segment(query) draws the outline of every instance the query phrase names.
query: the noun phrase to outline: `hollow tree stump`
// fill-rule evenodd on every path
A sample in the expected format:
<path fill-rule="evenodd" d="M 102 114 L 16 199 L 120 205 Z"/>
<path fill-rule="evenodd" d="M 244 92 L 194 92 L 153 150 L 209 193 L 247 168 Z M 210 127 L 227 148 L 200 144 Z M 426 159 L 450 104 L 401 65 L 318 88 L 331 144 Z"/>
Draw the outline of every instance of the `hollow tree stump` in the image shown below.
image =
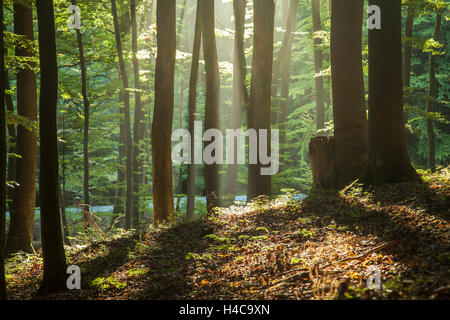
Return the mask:
<path fill-rule="evenodd" d="M 339 177 L 335 159 L 335 142 L 334 137 L 317 137 L 312 139 L 311 140 L 309 146 L 309 152 L 312 170 L 313 180 L 314 185 L 320 188 L 327 189 L 334 189 L 338 188 Z"/>

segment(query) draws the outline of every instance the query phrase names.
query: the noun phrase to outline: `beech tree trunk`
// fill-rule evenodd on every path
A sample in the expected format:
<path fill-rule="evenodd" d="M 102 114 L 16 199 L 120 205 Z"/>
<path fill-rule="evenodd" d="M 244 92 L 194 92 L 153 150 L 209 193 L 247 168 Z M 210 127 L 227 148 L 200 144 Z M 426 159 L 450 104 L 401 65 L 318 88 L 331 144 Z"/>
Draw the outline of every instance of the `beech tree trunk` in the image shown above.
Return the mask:
<path fill-rule="evenodd" d="M 140 70 L 137 56 L 138 48 L 138 34 L 136 14 L 136 0 L 130 0 L 131 12 L 132 36 L 132 50 L 133 62 L 135 98 L 135 108 L 133 132 L 133 199 L 132 203 L 133 207 L 132 214 L 132 226 L 137 229 L 139 228 L 139 218 L 141 213 L 140 204 L 140 188 L 142 181 L 142 162 L 141 157 L 144 151 L 143 145 L 141 145 L 141 140 L 143 139 L 145 128 L 145 114 L 142 109 L 141 100 Z"/>
<path fill-rule="evenodd" d="M 89 220 L 88 216 L 90 209 L 89 179 L 89 128 L 90 104 L 87 91 L 87 71 L 83 44 L 82 35 L 80 30 L 76 29 L 77 43 L 78 50 L 80 63 L 81 77 L 81 91 L 83 99 L 83 113 L 84 117 L 83 140 L 83 164 L 84 168 L 83 173 L 83 197 L 84 201 L 83 208 L 85 222 L 85 226 L 88 226 Z M 72 0 L 72 4 L 76 6 L 76 1 Z"/>
<path fill-rule="evenodd" d="M 363 0 L 332 0 L 331 30 L 331 56 L 334 128 L 335 146 L 336 153 L 335 158 L 339 176 L 339 182 L 337 187 L 343 187 L 359 177 L 364 170 L 367 163 L 367 120 L 363 74 L 362 55 L 362 38 Z"/>
<path fill-rule="evenodd" d="M 316 121 L 317 125 L 317 130 L 323 129 L 325 121 L 325 112 L 324 108 L 325 98 L 325 94 L 323 77 L 317 75 L 322 71 L 323 63 L 323 55 L 321 46 L 322 42 L 320 38 L 315 35 L 314 38 L 314 59 L 315 79 L 315 83 L 316 93 L 315 91 L 316 101 L 317 118 Z M 313 33 L 316 33 L 322 30 L 321 24 L 320 7 L 320 0 L 311 0 L 312 2 Z"/>
<path fill-rule="evenodd" d="M 126 184 L 125 211 L 125 228 L 130 230 L 131 226 L 133 189 L 133 163 L 132 159 L 133 155 L 133 150 L 130 117 L 130 96 L 129 91 L 128 76 L 123 55 L 122 42 L 120 34 L 119 23 L 117 12 L 116 2 L 115 0 L 111 0 L 111 6 L 114 23 L 115 37 L 119 63 L 120 73 L 123 85 L 124 94 L 124 132 L 126 156 L 126 170 L 125 174 Z"/>
<path fill-rule="evenodd" d="M 335 160 L 336 146 L 334 137 L 317 137 L 310 140 L 309 151 L 314 186 L 324 189 L 335 189 L 338 184 L 339 177 L 338 176 L 338 171 Z"/>
<path fill-rule="evenodd" d="M 254 0 L 254 34 L 253 45 L 254 51 L 253 56 L 251 81 L 250 104 L 248 115 L 249 128 L 258 131 L 263 128 L 268 131 L 267 144 L 269 148 L 271 144 L 270 134 L 271 120 L 271 92 L 272 78 L 273 56 L 273 40 L 274 24 L 275 6 L 273 0 Z M 260 163 L 258 156 L 258 164 L 249 164 L 248 169 L 248 200 L 253 199 L 260 195 L 271 196 L 271 176 L 267 175 L 261 175 L 260 169 L 264 166 Z M 258 155 L 259 153 L 259 136 L 258 138 Z"/>
<path fill-rule="evenodd" d="M 202 0 L 197 0 L 197 8 L 195 26 L 195 33 L 193 47 L 192 60 L 189 84 L 189 95 L 188 110 L 189 114 L 188 118 L 189 124 L 189 130 L 191 137 L 191 146 L 194 146 L 194 125 L 196 109 L 197 87 L 199 64 L 201 41 L 201 32 L 202 26 L 201 22 L 202 16 Z M 194 213 L 195 201 L 195 165 L 192 160 L 188 167 L 187 199 L 187 216 L 191 218 Z"/>
<path fill-rule="evenodd" d="M 429 66 L 429 87 L 428 94 L 429 98 L 427 105 L 427 126 L 428 148 L 428 167 L 434 172 L 436 168 L 435 151 L 435 135 L 433 125 L 433 121 L 429 114 L 435 112 L 435 99 L 437 99 L 438 92 L 436 76 L 436 56 L 430 53 Z M 441 25 L 442 17 L 442 13 L 437 10 L 436 15 L 434 34 L 433 38 L 435 41 L 439 41 L 439 36 Z"/>
<path fill-rule="evenodd" d="M 32 254 L 34 250 L 32 245 L 36 196 L 37 145 L 37 138 L 35 134 L 23 126 L 18 124 L 17 131 L 16 152 L 22 157 L 16 159 L 16 173 L 15 178 L 18 184 L 13 191 L 13 198 L 10 225 L 6 247 L 7 254 L 23 251 Z M 25 117 L 32 121 L 37 121 L 37 101 L 36 78 L 34 71 L 30 69 L 20 69 L 17 73 L 17 109 L 18 115 Z M 34 41 L 32 8 L 14 2 L 14 30 L 17 35 L 23 35 L 28 41 Z M 16 56 L 29 57 L 33 56 L 33 53 L 21 46 L 16 46 Z"/>
<path fill-rule="evenodd" d="M 241 128 L 242 113 L 244 108 L 247 108 L 248 98 L 248 91 L 246 83 L 246 62 L 244 48 L 245 17 L 246 11 L 246 0 L 233 0 L 234 14 L 235 29 L 234 50 L 233 72 L 232 99 L 231 122 L 231 129 L 235 130 Z M 234 200 L 236 193 L 238 171 L 237 156 L 237 148 L 235 144 L 234 156 L 235 154 L 234 164 L 228 164 L 227 167 L 226 186 L 225 193 L 230 199 Z"/>
<path fill-rule="evenodd" d="M 402 63 L 401 18 L 401 0 L 371 0 L 369 5 L 378 5 L 382 11 L 381 20 L 382 28 L 369 30 L 369 104 L 368 165 L 360 181 L 367 184 L 395 183 L 420 178 L 411 164 L 406 146 L 406 137 L 403 116 L 403 96 Z"/>
<path fill-rule="evenodd" d="M 0 0 L 0 128 L 4 128 L 0 132 L 0 300 L 7 300 L 7 295 L 4 260 L 5 260 L 5 232 L 6 210 L 6 133 L 5 129 L 6 125 L 5 100 L 6 75 L 5 68 L 5 60 L 4 31 L 3 0 Z"/>
<path fill-rule="evenodd" d="M 205 132 L 209 129 L 219 129 L 219 99 L 220 83 L 218 61 L 215 32 L 214 9 L 215 8 L 214 1 L 203 0 L 202 26 L 203 44 L 206 75 L 206 90 L 205 113 Z M 219 190 L 220 186 L 219 175 L 219 164 L 216 163 L 212 164 L 205 164 L 205 184 L 207 203 L 207 212 L 211 214 L 212 208 L 219 206 Z"/>
<path fill-rule="evenodd" d="M 285 36 L 286 38 L 284 55 L 281 66 L 281 86 L 278 122 L 279 124 L 280 134 L 281 160 L 280 167 L 283 167 L 283 149 L 285 149 L 286 137 L 287 104 L 288 106 L 290 83 L 290 71 L 293 40 L 294 36 L 293 33 L 297 24 L 298 0 L 291 0 L 289 8 L 289 15 L 286 24 L 286 32 Z"/>
<path fill-rule="evenodd" d="M 173 185 L 172 178 L 171 143 L 172 126 L 174 107 L 174 79 L 176 44 L 176 5 L 175 1 L 157 0 L 157 52 L 155 82 L 155 102 L 152 129 L 153 190 L 154 224 L 164 223 L 173 218 L 174 212 Z"/>
<path fill-rule="evenodd" d="M 39 292 L 48 292 L 66 289 L 66 259 L 64 250 L 59 208 L 58 173 L 57 130 L 56 116 L 57 110 L 58 77 L 53 0 L 38 0 L 36 4 L 37 8 L 39 39 L 40 63 L 41 70 L 39 118 L 40 130 L 40 167 L 39 190 L 40 198 L 42 247 L 44 268 L 43 281 L 40 287 Z"/>

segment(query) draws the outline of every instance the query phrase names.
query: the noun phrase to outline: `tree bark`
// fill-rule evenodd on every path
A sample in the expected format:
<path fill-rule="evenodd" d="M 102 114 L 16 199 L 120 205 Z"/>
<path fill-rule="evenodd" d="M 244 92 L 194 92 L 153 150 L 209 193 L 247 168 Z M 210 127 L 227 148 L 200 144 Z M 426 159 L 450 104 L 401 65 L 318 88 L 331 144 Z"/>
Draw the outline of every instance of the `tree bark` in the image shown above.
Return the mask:
<path fill-rule="evenodd" d="M 6 82 L 5 61 L 4 30 L 3 0 L 0 0 L 0 128 L 3 128 L 0 131 L 0 300 L 7 300 L 7 295 L 4 260 L 5 262 L 5 232 L 6 210 L 6 153 L 6 133 L 5 129 L 6 125 L 5 100 L 5 92 Z"/>
<path fill-rule="evenodd" d="M 131 12 L 132 36 L 132 52 L 133 60 L 135 99 L 135 108 L 133 132 L 133 196 L 132 225 L 135 229 L 139 229 L 139 218 L 141 213 L 140 204 L 140 186 L 142 182 L 143 175 L 142 174 L 142 164 L 141 157 L 144 151 L 141 142 L 144 135 L 145 127 L 145 114 L 142 109 L 141 98 L 140 72 L 139 63 L 137 56 L 138 46 L 138 34 L 136 14 L 136 5 L 135 0 L 130 0 Z"/>
<path fill-rule="evenodd" d="M 428 93 L 429 99 L 427 105 L 427 126 L 428 148 L 428 166 L 433 172 L 436 170 L 435 149 L 435 134 L 433 126 L 433 121 L 430 116 L 430 112 L 431 113 L 435 112 L 435 99 L 437 99 L 438 92 L 436 76 L 436 56 L 430 53 L 429 64 L 429 88 Z M 437 10 L 436 15 L 434 34 L 433 38 L 435 41 L 439 41 L 439 36 L 442 20 L 442 13 Z"/>
<path fill-rule="evenodd" d="M 201 30 L 202 4 L 202 0 L 197 0 L 197 8 L 195 26 L 195 33 L 193 47 L 192 60 L 189 84 L 189 93 L 188 110 L 189 114 L 188 118 L 189 124 L 189 130 L 191 137 L 191 146 L 194 146 L 194 125 L 196 109 L 197 90 L 197 86 L 201 40 Z M 194 213 L 195 201 L 195 165 L 192 160 L 188 167 L 187 199 L 187 217 L 192 217 Z"/>
<path fill-rule="evenodd" d="M 81 91 L 83 99 L 83 113 L 84 117 L 83 138 L 83 168 L 84 166 L 83 175 L 83 194 L 84 204 L 82 208 L 83 210 L 85 222 L 85 226 L 88 226 L 89 222 L 90 201 L 89 186 L 89 128 L 90 104 L 87 91 L 87 71 L 85 58 L 83 44 L 82 35 L 80 30 L 76 29 L 77 44 L 80 63 L 81 79 Z M 76 1 L 72 0 L 72 4 L 76 6 Z"/>
<path fill-rule="evenodd" d="M 124 95 L 124 127 L 126 158 L 126 171 L 125 175 L 126 183 L 125 212 L 125 229 L 131 229 L 133 188 L 133 151 L 130 117 L 130 100 L 128 80 L 128 76 L 123 55 L 122 42 L 120 34 L 119 23 L 117 12 L 116 0 L 111 0 L 111 7 L 114 23 L 115 37 L 119 63 L 120 73 L 123 85 Z"/>
<path fill-rule="evenodd" d="M 15 253 L 19 251 L 30 253 L 34 252 L 32 244 L 33 235 L 36 195 L 37 143 L 37 138 L 35 134 L 23 126 L 18 124 L 17 131 L 16 152 L 22 157 L 16 159 L 16 179 L 17 185 L 13 192 L 13 198 L 10 225 L 6 248 L 7 254 Z M 18 115 L 25 117 L 32 121 L 37 121 L 37 101 L 36 78 L 34 71 L 30 69 L 22 69 L 17 72 L 17 109 Z M 34 41 L 32 8 L 16 3 L 14 5 L 14 29 L 16 34 L 24 36 L 28 41 Z M 21 46 L 16 46 L 16 56 L 32 57 L 33 53 Z"/>
<path fill-rule="evenodd" d="M 220 82 L 215 32 L 214 9 L 214 1 L 203 0 L 202 26 L 203 44 L 206 75 L 206 90 L 205 113 L 205 131 L 212 129 L 219 129 L 219 100 Z M 207 203 L 207 210 L 208 214 L 212 212 L 213 208 L 218 206 L 220 202 L 219 197 L 220 180 L 219 173 L 219 164 L 215 163 L 211 164 L 205 164 L 205 184 Z"/>
<path fill-rule="evenodd" d="M 242 113 L 244 108 L 247 108 L 248 96 L 248 91 L 246 83 L 246 61 L 244 49 L 245 18 L 246 8 L 246 0 L 233 0 L 235 29 L 234 50 L 233 73 L 232 98 L 231 123 L 231 129 L 235 130 L 241 128 Z M 234 156 L 235 154 L 234 164 L 228 164 L 227 167 L 226 186 L 225 193 L 230 199 L 234 200 L 236 193 L 238 171 L 237 156 L 237 148 L 235 144 Z"/>
<path fill-rule="evenodd" d="M 282 60 L 281 69 L 281 88 L 280 97 L 278 122 L 280 131 L 280 142 L 281 150 L 285 149 L 286 137 L 286 131 L 287 109 L 288 101 L 289 97 L 290 81 L 290 70 L 292 53 L 293 37 L 294 37 L 293 33 L 297 24 L 298 0 L 291 0 L 289 8 L 289 15 L 286 24 L 286 42 L 285 44 L 286 48 L 284 51 L 284 56 Z M 280 167 L 283 168 L 283 152 L 281 152 L 281 160 Z"/>
<path fill-rule="evenodd" d="M 319 76 L 319 74 L 322 70 L 323 64 L 323 55 L 321 46 L 322 42 L 320 38 L 315 35 L 314 38 L 314 58 L 315 80 L 316 95 L 317 115 L 316 124 L 317 122 L 317 130 L 323 129 L 325 121 L 325 111 L 324 109 L 325 97 L 323 81 L 323 76 Z M 313 28 L 314 34 L 322 30 L 321 24 L 320 7 L 320 0 L 312 0 L 312 8 Z"/>
<path fill-rule="evenodd" d="M 401 0 L 371 0 L 369 5 L 378 5 L 382 12 L 381 29 L 369 30 L 369 104 L 368 165 L 360 181 L 367 184 L 395 183 L 418 178 L 418 174 L 412 166 L 407 152 L 405 128 L 403 118 L 403 96 L 402 63 L 401 20 Z"/>
<path fill-rule="evenodd" d="M 336 153 L 335 157 L 339 175 L 339 182 L 337 187 L 343 187 L 359 177 L 364 170 L 367 163 L 367 118 L 365 100 L 362 58 L 362 33 L 363 11 L 363 0 L 332 0 L 331 30 L 331 58 L 333 97 L 334 132 Z"/>
<path fill-rule="evenodd" d="M 323 189 L 335 189 L 338 184 L 339 177 L 338 176 L 338 169 L 335 162 L 336 146 L 334 137 L 317 137 L 310 140 L 309 151 L 314 186 Z"/>
<path fill-rule="evenodd" d="M 171 143 L 172 126 L 174 107 L 174 77 L 176 46 L 176 5 L 175 1 L 157 0 L 157 53 L 155 77 L 155 102 L 152 129 L 153 193 L 154 224 L 164 223 L 173 218 L 174 212 L 173 185 L 172 178 Z"/>
<path fill-rule="evenodd" d="M 41 71 L 40 94 L 39 122 L 40 126 L 40 168 L 39 189 L 41 209 L 41 230 L 44 271 L 43 280 L 39 292 L 48 292 L 60 290 L 66 288 L 66 259 L 64 251 L 59 208 L 58 185 L 58 162 L 57 139 L 57 116 L 58 75 L 53 2 L 49 0 L 38 0 L 36 4 L 37 8 L 39 39 L 40 63 Z"/>
<path fill-rule="evenodd" d="M 268 136 L 267 142 L 268 148 L 271 144 L 270 134 L 271 120 L 271 95 L 273 56 L 273 40 L 274 24 L 275 6 L 273 0 L 254 0 L 254 34 L 253 45 L 254 51 L 253 55 L 250 100 L 250 106 L 248 114 L 249 122 L 249 129 L 254 129 L 258 132 L 262 129 L 267 130 Z M 271 196 L 271 177 L 268 175 L 261 175 L 260 169 L 264 166 L 258 160 L 258 164 L 249 164 L 248 168 L 248 201 L 260 195 Z M 258 138 L 258 155 L 259 153 L 259 136 Z"/>

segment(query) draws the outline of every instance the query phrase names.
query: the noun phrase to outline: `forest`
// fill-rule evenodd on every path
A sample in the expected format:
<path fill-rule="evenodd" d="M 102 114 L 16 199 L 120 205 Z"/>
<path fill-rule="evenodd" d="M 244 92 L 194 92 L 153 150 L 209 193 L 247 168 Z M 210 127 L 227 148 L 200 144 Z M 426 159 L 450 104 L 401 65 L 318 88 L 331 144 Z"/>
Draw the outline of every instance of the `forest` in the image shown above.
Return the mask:
<path fill-rule="evenodd" d="M 0 296 L 0 300 L 309 300 L 375 299 L 379 300 L 450 299 L 450 51 L 449 0 L 0 0 Z"/>

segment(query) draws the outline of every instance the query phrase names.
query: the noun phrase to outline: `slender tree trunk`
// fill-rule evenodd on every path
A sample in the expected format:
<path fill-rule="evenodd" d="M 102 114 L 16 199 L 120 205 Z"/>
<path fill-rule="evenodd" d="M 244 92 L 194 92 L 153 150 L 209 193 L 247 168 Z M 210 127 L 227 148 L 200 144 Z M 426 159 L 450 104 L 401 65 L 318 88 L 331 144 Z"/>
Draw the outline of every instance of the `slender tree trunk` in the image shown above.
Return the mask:
<path fill-rule="evenodd" d="M 5 260 L 5 231 L 6 209 L 6 133 L 5 129 L 6 125 L 5 100 L 6 75 L 5 68 L 5 53 L 4 38 L 3 34 L 4 28 L 3 0 L 0 0 L 0 128 L 2 128 L 0 131 L 0 300 L 7 300 L 7 295 L 4 260 Z"/>
<path fill-rule="evenodd" d="M 123 85 L 124 93 L 124 129 L 126 157 L 126 171 L 125 175 L 126 183 L 125 212 L 125 228 L 130 230 L 131 226 L 133 189 L 133 161 L 132 163 L 133 151 L 132 138 L 130 122 L 130 97 L 128 89 L 129 88 L 128 81 L 128 76 L 123 55 L 122 42 L 120 34 L 119 23 L 117 12 L 116 2 L 115 0 L 111 0 L 111 6 L 114 23 L 115 37 L 119 63 L 120 73 Z"/>
<path fill-rule="evenodd" d="M 254 129 L 258 132 L 262 129 L 266 129 L 268 134 L 267 145 L 270 149 L 271 141 L 271 135 L 270 131 L 271 121 L 271 95 L 273 56 L 273 42 L 274 24 L 275 6 L 273 0 L 254 0 L 254 34 L 253 45 L 254 51 L 253 55 L 250 98 L 250 106 L 248 115 L 249 119 L 249 129 Z M 268 175 L 261 175 L 260 170 L 263 166 L 258 159 L 258 164 L 249 164 L 248 168 L 248 201 L 260 195 L 271 196 L 271 177 Z M 259 153 L 259 135 L 258 133 L 258 155 Z"/>
<path fill-rule="evenodd" d="M 83 113 L 84 117 L 83 140 L 83 164 L 84 168 L 83 173 L 84 174 L 83 181 L 83 195 L 84 201 L 83 210 L 85 222 L 85 226 L 88 226 L 89 220 L 90 203 L 89 186 L 89 136 L 90 104 L 87 91 L 87 71 L 83 46 L 82 35 L 80 30 L 76 29 L 77 43 L 79 58 L 80 62 L 81 78 L 81 91 L 83 99 Z M 76 6 L 76 1 L 72 0 L 72 4 Z"/>
<path fill-rule="evenodd" d="M 195 33 L 193 47 L 192 60 L 189 84 L 189 95 L 188 110 L 189 114 L 188 118 L 189 124 L 189 130 L 191 137 L 191 146 L 194 146 L 194 125 L 196 109 L 197 90 L 197 86 L 201 40 L 201 27 L 202 5 L 202 0 L 197 0 L 197 8 L 195 26 Z M 194 213 L 195 199 L 195 165 L 192 160 L 188 167 L 187 199 L 187 217 L 191 217 Z"/>
<path fill-rule="evenodd" d="M 435 99 L 437 99 L 438 92 L 436 76 L 436 55 L 430 52 L 429 67 L 429 87 L 428 94 L 429 98 L 427 105 L 427 126 L 428 148 L 428 166 L 432 171 L 436 171 L 435 148 L 435 135 L 433 127 L 433 121 L 429 114 L 435 112 Z M 436 15 L 435 25 L 433 38 L 435 41 L 439 41 L 439 36 L 442 20 L 442 13 L 437 10 Z"/>
<path fill-rule="evenodd" d="M 124 100 L 124 92 L 120 90 L 118 99 L 119 103 L 119 112 L 120 116 L 119 121 L 119 132 L 118 155 L 117 183 L 115 202 L 113 212 L 116 217 L 119 215 L 124 214 L 124 203 L 125 187 L 126 183 L 125 178 L 125 173 L 126 161 L 123 159 L 126 159 L 125 141 L 124 116 L 124 106 L 123 108 Z"/>
<path fill-rule="evenodd" d="M 16 151 L 21 157 L 16 160 L 16 180 L 18 184 L 14 189 L 10 225 L 6 248 L 7 254 L 23 251 L 29 253 L 35 252 L 32 246 L 36 195 L 37 138 L 36 135 L 21 125 L 17 125 L 17 134 Z M 37 101 L 36 78 L 34 71 L 29 69 L 22 69 L 17 72 L 17 111 L 19 115 L 27 118 L 32 121 L 37 120 Z M 14 29 L 16 34 L 23 35 L 28 41 L 34 41 L 32 8 L 16 3 L 14 5 Z M 16 51 L 16 56 L 29 57 L 33 56 L 33 53 L 21 46 L 17 46 Z"/>
<path fill-rule="evenodd" d="M 325 121 L 325 114 L 324 107 L 325 97 L 323 81 L 323 76 L 319 76 L 319 74 L 322 70 L 323 62 L 323 57 L 321 45 L 322 41 L 316 34 L 314 37 L 314 58 L 315 80 L 316 93 L 317 117 L 316 121 L 317 123 L 317 130 L 323 129 Z M 312 2 L 313 31 L 316 33 L 322 30 L 321 24 L 320 9 L 320 0 L 311 0 Z"/>
<path fill-rule="evenodd" d="M 410 3 L 408 6 L 406 21 L 406 25 L 405 36 L 406 39 L 404 47 L 404 70 L 403 68 L 404 76 L 403 74 L 404 82 L 404 87 L 410 87 L 411 69 L 411 51 L 412 47 L 411 44 L 411 40 L 413 33 L 415 6 L 414 4 Z"/>
<path fill-rule="evenodd" d="M 282 61 L 281 68 L 281 82 L 280 103 L 278 120 L 280 132 L 280 142 L 281 148 L 285 150 L 286 136 L 287 104 L 288 106 L 290 83 L 290 71 L 292 51 L 293 39 L 294 36 L 293 33 L 297 24 L 298 0 L 291 0 L 289 8 L 289 13 L 288 18 L 286 24 L 286 39 L 284 54 L 285 55 Z M 280 167 L 283 167 L 283 155 L 281 155 L 281 162 Z"/>
<path fill-rule="evenodd" d="M 139 218 L 141 213 L 140 204 L 140 198 L 139 194 L 143 176 L 142 175 L 142 163 L 141 158 L 144 151 L 141 142 L 144 134 L 145 126 L 145 116 L 141 104 L 141 90 L 139 70 L 139 62 L 137 57 L 138 45 L 137 38 L 138 40 L 138 35 L 136 13 L 136 5 L 135 0 L 131 0 L 130 4 L 131 6 L 132 39 L 133 68 L 134 72 L 135 105 L 135 110 L 133 132 L 134 143 L 133 146 L 133 201 L 132 224 L 134 228 L 138 229 L 139 225 Z"/>
<path fill-rule="evenodd" d="M 174 212 L 173 185 L 172 178 L 171 143 L 172 126 L 174 107 L 174 78 L 176 46 L 176 5 L 175 1 L 157 0 L 157 53 L 155 77 L 155 103 L 152 130 L 153 196 L 154 224 L 164 223 L 173 218 Z"/>
<path fill-rule="evenodd" d="M 369 30 L 369 119 L 368 126 L 369 130 L 368 139 L 368 165 L 360 181 L 367 184 L 393 183 L 419 178 L 410 161 L 406 147 L 406 138 L 403 117 L 403 96 L 402 63 L 401 20 L 401 0 L 371 0 L 369 5 L 378 5 L 382 11 L 381 29 Z"/>
<path fill-rule="evenodd" d="M 367 163 L 367 123 L 362 58 L 362 34 L 363 12 L 363 0 L 332 0 L 331 32 L 331 56 L 334 128 L 336 159 L 339 177 L 339 187 L 343 187 L 359 177 L 364 170 Z"/>
<path fill-rule="evenodd" d="M 39 119 L 40 129 L 40 170 L 39 189 L 41 209 L 41 224 L 42 246 L 44 270 L 43 281 L 40 288 L 40 292 L 54 291 L 64 289 L 66 285 L 66 259 L 64 251 L 59 208 L 58 175 L 57 126 L 56 122 L 58 83 L 58 76 L 53 2 L 53 0 L 40 0 L 36 2 L 38 21 L 39 41 L 41 76 Z"/>
<path fill-rule="evenodd" d="M 13 124 L 8 124 L 7 128 L 9 139 L 8 153 L 13 154 L 17 154 L 16 147 L 17 137 L 16 130 L 16 126 Z M 15 157 L 12 156 L 7 159 L 8 164 L 7 175 L 7 181 L 15 181 L 16 177 L 16 165 L 17 161 Z M 6 110 L 11 113 L 14 113 L 14 106 L 12 96 L 11 94 L 5 94 Z M 12 202 L 14 191 L 14 187 L 7 187 L 7 198 L 9 201 L 9 211 L 12 212 L 13 210 Z M 5 68 L 5 86 L 6 90 L 10 91 L 10 88 L 8 72 Z M 7 50 L 5 47 L 5 58 L 7 55 Z"/>
<path fill-rule="evenodd" d="M 70 245 L 70 241 L 68 236 L 70 236 L 68 226 L 66 213 L 65 206 L 65 190 L 66 192 L 65 183 L 65 168 L 66 170 L 65 161 L 65 142 L 61 143 L 61 159 L 62 165 L 61 176 L 59 179 L 58 184 L 59 192 L 60 208 L 63 227 L 64 241 L 65 245 Z M 64 114 L 62 114 L 62 140 L 65 141 L 65 123 L 64 118 Z"/>
<path fill-rule="evenodd" d="M 215 31 L 215 20 L 214 1 L 203 0 L 202 26 L 203 44 L 205 62 L 206 78 L 206 90 L 205 113 L 205 131 L 212 129 L 219 129 L 219 102 L 220 82 L 216 42 Z M 207 203 L 207 210 L 208 214 L 212 212 L 213 208 L 218 206 L 220 201 L 219 198 L 220 179 L 219 174 L 219 164 L 215 163 L 211 164 L 205 164 L 205 184 Z"/>
<path fill-rule="evenodd" d="M 180 92 L 179 115 L 179 128 L 183 128 L 184 104 L 184 75 L 182 74 L 180 86 Z M 186 12 L 186 8 L 187 0 L 184 0 L 183 3 L 180 14 L 180 16 L 177 28 L 177 32 L 176 43 L 178 47 L 180 44 L 180 37 L 182 33 Z M 183 172 L 183 164 L 179 165 L 178 173 L 177 198 L 176 209 L 174 211 L 179 212 L 181 200 L 182 188 L 183 180 L 182 182 Z M 184 72 L 184 66 L 182 61 L 180 69 L 183 74 Z"/>
<path fill-rule="evenodd" d="M 246 62 L 244 48 L 245 19 L 246 7 L 246 0 L 233 0 L 234 13 L 235 31 L 234 50 L 233 73 L 233 77 L 231 123 L 231 129 L 235 130 L 241 128 L 242 113 L 245 105 L 248 100 L 248 90 L 246 84 Z M 228 164 L 227 167 L 226 186 L 225 193 L 230 199 L 234 200 L 236 193 L 237 179 L 238 175 L 237 152 L 237 148 L 235 144 L 234 156 L 235 154 L 234 164 Z"/>

